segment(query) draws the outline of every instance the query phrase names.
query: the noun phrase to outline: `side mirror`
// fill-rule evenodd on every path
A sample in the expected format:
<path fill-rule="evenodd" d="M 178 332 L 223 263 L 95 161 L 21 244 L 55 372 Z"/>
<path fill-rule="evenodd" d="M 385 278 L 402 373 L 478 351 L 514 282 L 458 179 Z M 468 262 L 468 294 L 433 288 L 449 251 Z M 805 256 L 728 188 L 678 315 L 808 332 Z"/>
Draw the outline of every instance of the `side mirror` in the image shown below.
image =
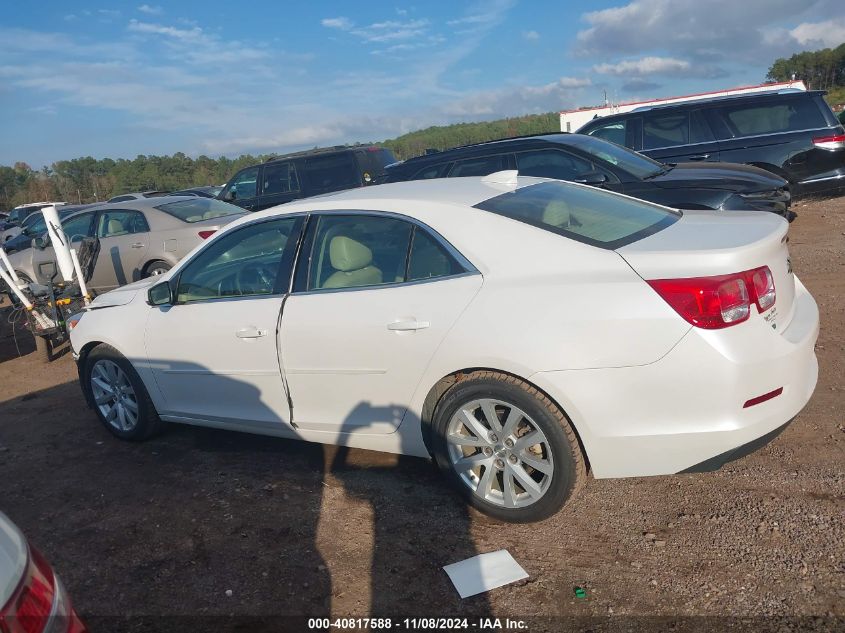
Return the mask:
<path fill-rule="evenodd" d="M 160 306 L 174 304 L 174 293 L 169 281 L 163 281 L 149 288 L 148 293 L 148 297 L 147 304 L 153 306 Z"/>
<path fill-rule="evenodd" d="M 224 201 L 228 201 L 230 202 L 235 200 L 236 198 L 236 193 L 234 188 L 233 188 L 225 192 L 223 199 Z"/>
<path fill-rule="evenodd" d="M 574 179 L 574 182 L 589 185 L 600 185 L 607 182 L 608 178 L 604 173 L 597 171 L 592 171 L 583 173 Z"/>
<path fill-rule="evenodd" d="M 41 250 L 44 250 L 48 245 L 48 236 L 40 236 L 32 239 L 32 246 Z"/>

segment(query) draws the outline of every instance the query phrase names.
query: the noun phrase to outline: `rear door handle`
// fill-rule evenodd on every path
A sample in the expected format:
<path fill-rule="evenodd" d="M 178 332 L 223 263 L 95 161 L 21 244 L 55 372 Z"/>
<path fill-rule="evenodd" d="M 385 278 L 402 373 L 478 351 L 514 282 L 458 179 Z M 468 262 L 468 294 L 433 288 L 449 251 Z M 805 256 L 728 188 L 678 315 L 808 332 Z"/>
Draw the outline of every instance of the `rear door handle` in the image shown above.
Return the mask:
<path fill-rule="evenodd" d="M 690 156 L 687 158 L 691 161 L 696 161 L 707 160 L 710 156 L 710 154 L 701 154 L 697 155 Z"/>
<path fill-rule="evenodd" d="M 253 327 L 247 327 L 236 331 L 236 337 L 244 339 L 252 339 L 262 337 L 267 334 L 267 330 L 263 330 Z"/>
<path fill-rule="evenodd" d="M 426 321 L 408 320 L 401 320 L 388 324 L 386 329 L 393 331 L 414 331 L 430 327 L 430 322 Z"/>

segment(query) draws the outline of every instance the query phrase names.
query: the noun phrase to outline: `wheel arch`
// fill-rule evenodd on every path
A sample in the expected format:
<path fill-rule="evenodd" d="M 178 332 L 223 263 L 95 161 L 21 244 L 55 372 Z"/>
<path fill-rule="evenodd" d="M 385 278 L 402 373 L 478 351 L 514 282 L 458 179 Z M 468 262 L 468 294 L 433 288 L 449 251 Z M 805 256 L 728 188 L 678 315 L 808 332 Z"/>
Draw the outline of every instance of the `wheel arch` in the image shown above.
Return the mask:
<path fill-rule="evenodd" d="M 141 278 L 145 278 L 148 274 L 149 269 L 156 263 L 163 263 L 167 265 L 171 268 L 175 266 L 177 262 L 170 261 L 166 259 L 159 257 L 155 257 L 146 261 L 141 268 Z"/>
<path fill-rule="evenodd" d="M 517 379 L 536 389 L 555 404 L 570 423 L 580 448 L 588 473 L 590 469 L 590 463 L 588 454 L 576 423 L 561 403 L 538 384 L 526 377 L 510 371 L 489 367 L 483 367 L 479 366 L 460 369 L 447 374 L 439 379 L 429 390 L 423 402 L 420 418 L 421 430 L 424 443 L 429 455 L 433 457 L 431 438 L 432 424 L 438 405 L 446 394 L 455 386 L 464 380 L 468 379 L 472 373 L 486 371 L 500 373 Z"/>

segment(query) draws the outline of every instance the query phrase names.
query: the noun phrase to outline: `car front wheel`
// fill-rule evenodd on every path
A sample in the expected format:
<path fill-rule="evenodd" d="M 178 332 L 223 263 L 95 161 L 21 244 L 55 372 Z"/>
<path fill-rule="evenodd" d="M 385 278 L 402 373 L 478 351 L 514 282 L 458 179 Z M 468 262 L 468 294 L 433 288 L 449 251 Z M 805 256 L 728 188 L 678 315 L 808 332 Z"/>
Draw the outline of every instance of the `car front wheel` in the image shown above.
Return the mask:
<path fill-rule="evenodd" d="M 434 456 L 439 466 L 473 507 L 495 518 L 510 522 L 531 522 L 546 518 L 558 511 L 586 479 L 585 460 L 572 426 L 562 411 L 544 394 L 532 386 L 510 375 L 489 371 L 478 371 L 457 382 L 440 400 L 433 416 Z"/>
<path fill-rule="evenodd" d="M 115 349 L 107 345 L 99 345 L 91 351 L 86 360 L 84 369 L 85 385 L 97 416 L 110 432 L 122 439 L 134 441 L 144 440 L 161 430 L 162 423 L 143 383 L 130 362 Z"/>

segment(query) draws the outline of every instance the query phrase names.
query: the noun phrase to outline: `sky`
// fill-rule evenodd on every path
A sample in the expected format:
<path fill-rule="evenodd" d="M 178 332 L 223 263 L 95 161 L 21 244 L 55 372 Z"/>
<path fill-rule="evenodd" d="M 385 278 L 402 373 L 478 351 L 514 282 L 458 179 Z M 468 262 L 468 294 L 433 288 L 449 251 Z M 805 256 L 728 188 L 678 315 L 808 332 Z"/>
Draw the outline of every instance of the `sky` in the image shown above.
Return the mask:
<path fill-rule="evenodd" d="M 24 161 L 34 167 L 81 156 L 133 158 L 139 154 L 237 155 L 243 153 L 281 153 L 315 146 L 377 141 L 429 126 L 552 111 L 602 103 L 605 92 L 613 102 L 707 91 L 762 82 L 774 58 L 845 42 L 845 13 L 840 0 L 609 0 L 513 0 L 397 2 L 284 1 L 280 0 L 76 3 L 74 1 L 6 2 L 0 32 L 0 165 Z"/>

